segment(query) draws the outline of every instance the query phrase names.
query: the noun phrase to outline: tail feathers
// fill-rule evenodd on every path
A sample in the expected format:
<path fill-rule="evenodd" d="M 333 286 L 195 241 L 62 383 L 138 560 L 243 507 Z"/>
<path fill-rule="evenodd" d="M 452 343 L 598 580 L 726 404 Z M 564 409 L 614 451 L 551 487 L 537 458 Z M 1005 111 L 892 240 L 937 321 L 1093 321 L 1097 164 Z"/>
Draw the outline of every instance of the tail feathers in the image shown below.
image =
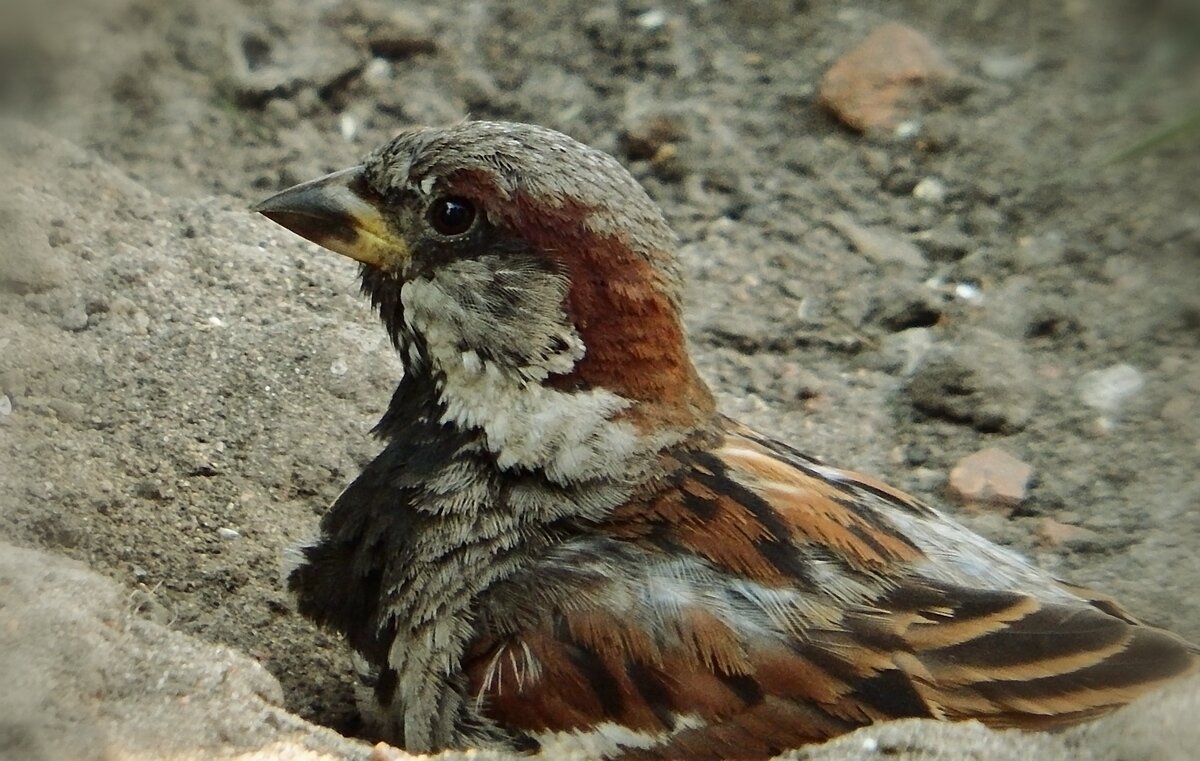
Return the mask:
<path fill-rule="evenodd" d="M 1037 729 L 1081 721 L 1125 704 L 1161 684 L 1200 670 L 1200 650 L 1172 634 L 1114 615 L 1099 605 L 1084 606 L 1058 603 L 1042 603 L 1031 607 L 1026 614 L 999 624 L 992 616 L 974 621 L 980 636 L 964 639 L 960 629 L 952 644 L 914 649 L 912 653 L 924 672 L 912 675 L 917 689 L 939 715 L 952 719 L 974 718 L 992 726 Z M 929 637 L 915 639 L 929 646 Z"/>

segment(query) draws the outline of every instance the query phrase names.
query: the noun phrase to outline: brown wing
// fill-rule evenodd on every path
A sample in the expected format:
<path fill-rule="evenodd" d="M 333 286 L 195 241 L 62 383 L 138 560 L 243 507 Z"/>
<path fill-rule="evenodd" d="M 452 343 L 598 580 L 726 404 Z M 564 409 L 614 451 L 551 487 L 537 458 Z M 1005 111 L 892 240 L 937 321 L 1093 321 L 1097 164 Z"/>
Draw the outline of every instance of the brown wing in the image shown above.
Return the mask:
<path fill-rule="evenodd" d="M 560 569 L 572 568 L 589 579 L 559 596 L 555 610 L 477 641 L 466 673 L 484 715 L 544 746 L 573 745 L 591 754 L 623 758 L 764 758 L 880 720 L 905 717 L 980 720 L 993 726 L 1040 728 L 1076 721 L 1124 704 L 1159 683 L 1197 668 L 1196 649 L 1169 634 L 1140 625 L 1100 598 L 1089 600 L 886 485 L 852 473 L 834 470 L 743 429 L 732 427 L 719 448 L 679 455 L 678 470 L 660 492 L 624 507 L 592 542 L 565 549 L 544 571 L 547 600 Z"/>

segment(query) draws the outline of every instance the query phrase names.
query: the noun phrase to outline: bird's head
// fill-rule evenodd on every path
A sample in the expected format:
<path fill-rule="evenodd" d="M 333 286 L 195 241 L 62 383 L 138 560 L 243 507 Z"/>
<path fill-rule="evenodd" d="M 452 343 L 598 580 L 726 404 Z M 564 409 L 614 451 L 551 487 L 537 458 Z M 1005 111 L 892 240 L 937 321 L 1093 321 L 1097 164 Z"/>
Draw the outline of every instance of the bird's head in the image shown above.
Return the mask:
<path fill-rule="evenodd" d="M 689 359 L 679 311 L 680 281 L 673 234 L 654 203 L 614 158 L 552 130 L 519 124 L 468 121 L 451 128 L 408 131 L 370 154 L 362 164 L 286 190 L 257 205 L 256 210 L 309 240 L 362 263 L 363 284 L 412 371 L 424 368 L 459 422 L 474 425 L 506 413 L 513 393 L 568 403 L 588 399 L 604 408 L 603 417 L 625 419 L 640 428 L 669 422 L 682 427 L 701 424 L 712 416 L 712 400 Z M 579 409 L 537 408 L 527 414 L 581 414 Z"/>

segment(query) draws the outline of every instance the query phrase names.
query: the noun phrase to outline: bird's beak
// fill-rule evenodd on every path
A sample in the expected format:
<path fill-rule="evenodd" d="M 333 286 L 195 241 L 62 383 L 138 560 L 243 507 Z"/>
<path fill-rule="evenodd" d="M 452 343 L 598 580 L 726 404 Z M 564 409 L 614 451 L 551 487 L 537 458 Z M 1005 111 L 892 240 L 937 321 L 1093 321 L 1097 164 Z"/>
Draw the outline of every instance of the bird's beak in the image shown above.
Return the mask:
<path fill-rule="evenodd" d="M 391 269 L 408 257 L 408 248 L 404 240 L 391 230 L 379 207 L 379 201 L 366 185 L 361 165 L 285 189 L 258 204 L 252 209 L 297 234 L 325 248 L 376 268 Z"/>

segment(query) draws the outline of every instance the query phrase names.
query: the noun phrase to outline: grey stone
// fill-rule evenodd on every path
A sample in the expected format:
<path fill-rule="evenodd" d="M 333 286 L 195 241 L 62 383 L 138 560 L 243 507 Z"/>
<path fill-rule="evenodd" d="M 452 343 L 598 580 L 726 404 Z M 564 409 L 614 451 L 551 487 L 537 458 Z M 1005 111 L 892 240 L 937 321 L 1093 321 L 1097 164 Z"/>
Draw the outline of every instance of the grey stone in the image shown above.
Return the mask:
<path fill-rule="evenodd" d="M 1127 401 L 1141 390 L 1145 383 L 1142 373 L 1130 364 L 1122 363 L 1108 367 L 1088 372 L 1079 380 L 1079 389 L 1080 397 L 1084 404 L 1106 414 L 1116 414 Z"/>
<path fill-rule="evenodd" d="M 845 214 L 837 214 L 830 217 L 829 222 L 860 254 L 876 264 L 892 264 L 915 268 L 925 266 L 926 262 L 921 249 L 898 234 L 885 228 L 861 225 Z"/>
<path fill-rule="evenodd" d="M 44 227 L 38 222 L 36 213 L 14 197 L 10 197 L 0 209 L 0 286 L 21 293 L 45 291 L 61 285 L 67 277 L 66 266 L 57 250 L 51 247 Z"/>
<path fill-rule="evenodd" d="M 1021 430 L 1030 419 L 1036 406 L 1037 384 L 1028 358 L 1019 343 L 987 330 L 974 329 L 965 333 L 956 344 L 934 347 L 905 388 L 914 407 L 927 414 L 963 423 L 985 432 Z"/>

